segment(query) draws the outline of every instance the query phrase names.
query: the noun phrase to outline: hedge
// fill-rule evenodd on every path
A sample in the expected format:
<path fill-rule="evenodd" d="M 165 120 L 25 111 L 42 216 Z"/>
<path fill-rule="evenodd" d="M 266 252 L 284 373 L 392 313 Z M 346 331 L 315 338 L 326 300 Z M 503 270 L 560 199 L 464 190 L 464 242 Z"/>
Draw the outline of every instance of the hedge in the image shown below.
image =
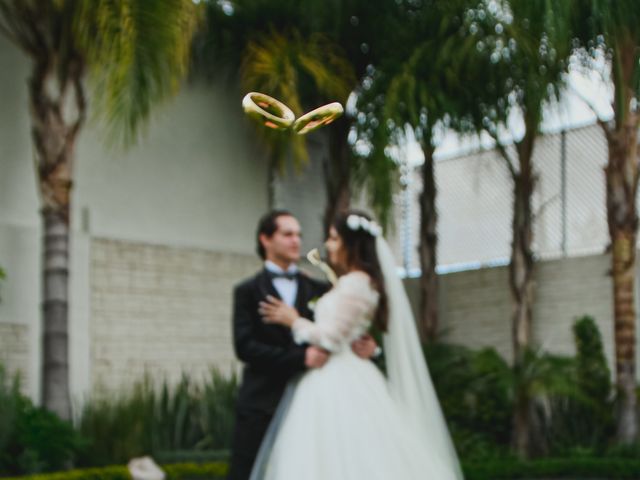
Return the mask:
<path fill-rule="evenodd" d="M 621 479 L 640 479 L 640 460 L 632 459 L 592 458 L 544 459 L 526 462 L 514 460 L 490 460 L 480 463 L 467 463 L 463 466 L 466 480 L 501 480 L 524 479 L 604 479 L 608 480 Z"/>
<path fill-rule="evenodd" d="M 126 466 L 109 466 L 109 467 L 85 469 L 69 470 L 69 471 L 9 478 L 2 480 L 131 480 L 131 477 Z M 162 465 L 161 467 L 167 474 L 166 480 L 216 479 L 222 479 L 226 476 L 228 469 L 227 463 L 222 462 L 202 463 L 204 464 L 189 463 Z"/>
<path fill-rule="evenodd" d="M 640 479 L 640 460 L 632 459 L 586 458 L 574 459 L 543 459 L 526 462 L 515 460 L 490 460 L 480 463 L 465 463 L 463 467 L 466 480 L 559 479 L 597 479 L 601 480 Z M 110 467 L 73 470 L 48 474 L 42 474 L 2 480 L 132 480 L 125 466 L 112 466 Z M 208 463 L 183 463 L 162 465 L 163 470 L 167 473 L 167 480 L 224 479 L 229 468 L 226 462 L 210 462 Z"/>

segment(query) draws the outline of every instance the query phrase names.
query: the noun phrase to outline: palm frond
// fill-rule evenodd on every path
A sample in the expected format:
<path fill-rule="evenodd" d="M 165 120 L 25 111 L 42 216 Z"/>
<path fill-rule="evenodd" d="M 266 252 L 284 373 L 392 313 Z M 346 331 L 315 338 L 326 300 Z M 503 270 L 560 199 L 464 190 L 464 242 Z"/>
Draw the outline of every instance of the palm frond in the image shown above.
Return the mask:
<path fill-rule="evenodd" d="M 133 144 L 138 137 L 142 126 L 149 120 L 152 107 L 176 93 L 189 67 L 191 41 L 198 22 L 199 8 L 190 0 L 159 0 L 152 2 L 144 2 L 137 0 L 83 0 L 78 5 L 74 23 L 74 31 L 78 48 L 85 52 L 93 83 L 93 106 L 96 116 L 105 122 L 112 140 L 122 140 L 125 145 Z"/>
<path fill-rule="evenodd" d="M 338 47 L 333 44 L 325 37 L 318 34 L 305 38 L 298 32 L 294 30 L 286 32 L 271 31 L 248 42 L 241 66 L 241 86 L 246 91 L 260 91 L 275 97 L 286 104 L 298 116 L 304 113 L 305 105 L 309 105 L 308 97 L 316 101 L 345 101 L 355 83 L 355 77 L 349 63 L 342 55 Z M 274 164 L 282 171 L 286 162 L 288 152 L 286 146 L 290 146 L 294 166 L 299 169 L 309 161 L 309 155 L 304 137 L 286 132 L 269 132 L 260 127 L 258 132 L 270 149 Z M 313 95 L 304 95 L 311 91 Z"/>

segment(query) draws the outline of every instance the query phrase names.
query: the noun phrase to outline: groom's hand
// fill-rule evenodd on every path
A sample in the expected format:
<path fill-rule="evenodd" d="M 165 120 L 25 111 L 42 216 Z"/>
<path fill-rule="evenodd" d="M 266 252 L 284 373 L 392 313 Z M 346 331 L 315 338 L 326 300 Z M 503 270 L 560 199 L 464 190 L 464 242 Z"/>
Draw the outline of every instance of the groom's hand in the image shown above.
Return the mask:
<path fill-rule="evenodd" d="M 360 357 L 364 359 L 368 359 L 372 358 L 375 354 L 378 346 L 374 338 L 370 334 L 366 334 L 361 337 L 353 342 L 351 346 L 354 353 Z"/>
<path fill-rule="evenodd" d="M 321 368 L 327 361 L 329 357 L 329 353 L 327 351 L 315 346 L 311 346 L 306 349 L 305 356 L 305 364 L 307 368 Z"/>

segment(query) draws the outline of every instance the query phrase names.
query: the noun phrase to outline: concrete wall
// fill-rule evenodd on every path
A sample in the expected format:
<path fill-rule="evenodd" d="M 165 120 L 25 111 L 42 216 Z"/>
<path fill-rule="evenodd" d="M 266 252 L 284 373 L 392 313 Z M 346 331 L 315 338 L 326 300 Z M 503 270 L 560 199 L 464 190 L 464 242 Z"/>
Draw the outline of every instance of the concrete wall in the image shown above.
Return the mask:
<path fill-rule="evenodd" d="M 23 379 L 23 387 L 24 391 L 35 396 L 39 391 L 39 382 L 38 367 L 41 361 L 39 340 L 40 336 L 40 282 L 39 273 L 40 267 L 39 232 L 36 228 L 23 226 L 10 226 L 0 224 L 0 263 L 7 274 L 7 279 L 0 283 L 0 348 L 2 360 L 9 368 L 11 372 L 19 371 Z M 24 346 L 18 354 L 12 347 L 15 341 Z"/>
<path fill-rule="evenodd" d="M 25 391 L 30 382 L 30 377 L 31 371 L 27 368 L 30 360 L 29 356 L 28 329 L 26 325 L 14 324 L 6 324 L 2 323 L 0 326 L 0 362 L 12 378 L 14 374 L 19 372 L 21 385 Z"/>
<path fill-rule="evenodd" d="M 141 377 L 146 369 L 157 378 L 164 376 L 175 381 L 184 370 L 197 376 L 204 374 L 211 364 L 226 370 L 236 366 L 231 345 L 231 288 L 236 281 L 252 273 L 260 265 L 254 257 L 247 255 L 221 254 L 203 250 L 167 247 L 98 239 L 92 242 L 91 265 L 92 292 L 90 337 L 93 386 L 100 385 L 119 387 Z M 608 272 L 608 255 L 542 261 L 537 264 L 533 328 L 533 342 L 544 349 L 558 354 L 573 355 L 575 351 L 571 327 L 576 318 L 587 314 L 595 318 L 602 334 L 606 355 L 612 369 L 614 356 L 611 281 Z M 475 348 L 494 346 L 507 360 L 512 358 L 511 333 L 511 300 L 507 282 L 507 267 L 495 267 L 441 275 L 441 330 L 445 341 Z M 407 287 L 415 307 L 417 296 L 417 280 L 408 280 Z"/>
<path fill-rule="evenodd" d="M 165 378 L 172 382 L 178 380 L 184 371 L 197 378 L 207 373 L 212 365 L 228 372 L 236 366 L 231 339 L 232 286 L 242 278 L 251 274 L 260 266 L 255 256 L 212 252 L 205 250 L 169 247 L 104 239 L 97 239 L 92 243 L 91 264 L 91 316 L 90 335 L 92 375 L 92 385 L 118 389 L 142 378 L 146 371 L 157 381 Z"/>
<path fill-rule="evenodd" d="M 536 266 L 534 303 L 533 310 L 533 342 L 545 350 L 559 354 L 573 355 L 575 351 L 572 328 L 575 319 L 583 315 L 589 315 L 595 318 L 601 332 L 607 358 L 613 372 L 614 358 L 612 284 L 609 274 L 609 255 L 598 255 L 538 262 Z M 508 286 L 508 267 L 496 267 L 445 274 L 440 276 L 440 316 L 442 338 L 448 342 L 466 345 L 473 348 L 493 346 L 508 360 L 512 360 L 511 327 L 511 298 Z M 418 279 L 409 279 L 406 284 L 415 309 L 418 296 Z"/>

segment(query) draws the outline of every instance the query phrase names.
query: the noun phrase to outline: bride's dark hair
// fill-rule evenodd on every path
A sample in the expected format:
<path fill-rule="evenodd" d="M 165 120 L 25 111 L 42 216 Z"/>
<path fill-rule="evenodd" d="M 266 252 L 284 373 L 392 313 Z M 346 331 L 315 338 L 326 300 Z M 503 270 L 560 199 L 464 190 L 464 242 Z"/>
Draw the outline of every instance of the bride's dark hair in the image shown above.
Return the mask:
<path fill-rule="evenodd" d="M 387 332 L 388 316 L 388 300 L 384 285 L 384 279 L 376 251 L 376 237 L 369 231 L 362 227 L 353 229 L 349 226 L 348 219 L 351 215 L 364 218 L 371 222 L 371 216 L 359 210 L 348 210 L 338 214 L 332 224 L 341 238 L 346 252 L 348 266 L 365 272 L 370 276 L 373 287 L 379 292 L 379 303 L 373 321 L 373 325 L 382 332 Z"/>

